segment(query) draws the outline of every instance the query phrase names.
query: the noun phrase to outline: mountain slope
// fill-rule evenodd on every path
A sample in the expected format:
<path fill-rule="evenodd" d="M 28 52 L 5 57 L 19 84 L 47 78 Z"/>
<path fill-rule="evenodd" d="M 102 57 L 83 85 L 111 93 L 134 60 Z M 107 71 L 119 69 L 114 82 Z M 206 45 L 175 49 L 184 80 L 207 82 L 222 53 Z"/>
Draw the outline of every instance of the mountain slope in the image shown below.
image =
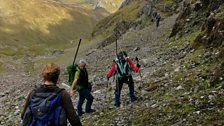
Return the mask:
<path fill-rule="evenodd" d="M 98 47 L 104 47 L 112 43 L 117 39 L 130 30 L 139 30 L 152 24 L 156 19 L 155 20 L 156 15 L 160 14 L 162 18 L 161 20 L 171 15 L 176 12 L 181 1 L 172 1 L 174 0 L 166 1 L 161 0 L 157 1 L 145 0 L 138 1 L 140 0 L 125 0 L 120 8 L 116 13 L 112 14 L 109 16 L 98 22 L 96 26 L 95 26 L 92 34 L 93 38 L 94 38 L 101 42 L 101 45 Z"/>
<path fill-rule="evenodd" d="M 133 75 L 135 82 L 135 93 L 138 98 L 137 102 L 131 103 L 130 101 L 128 85 L 124 84 L 122 89 L 121 98 L 121 108 L 114 107 L 114 97 L 115 81 L 112 77 L 108 83 L 106 75 L 112 64 L 113 60 L 116 56 L 115 41 L 97 50 L 98 45 L 92 45 L 81 53 L 78 58 L 85 58 L 88 63 L 89 78 L 93 85 L 93 91 L 92 93 L 95 98 L 92 107 L 98 111 L 90 114 L 85 113 L 81 118 L 83 125 L 90 126 L 103 126 L 114 125 L 119 126 L 132 125 L 137 126 L 160 125 L 171 125 L 175 126 L 184 125 L 224 125 L 223 109 L 224 91 L 224 50 L 224 4 L 223 0 L 184 0 L 178 14 L 171 12 L 160 22 L 160 26 L 156 27 L 154 23 L 149 24 L 141 29 L 128 30 L 118 38 L 118 51 L 125 50 L 132 59 L 136 56 L 140 57 L 141 72 Z M 20 124 L 20 111 L 22 110 L 25 99 L 29 90 L 33 89 L 35 85 L 41 83 L 41 78 L 38 76 L 33 77 L 14 72 L 10 75 L 0 76 L 1 89 L 0 98 L 0 124 L 8 126 Z M 58 56 L 49 56 L 49 60 L 43 63 L 50 63 L 52 57 L 54 62 L 62 66 L 62 75 L 60 79 L 60 83 L 66 83 L 66 74 L 65 70 L 67 63 Z M 74 99 L 74 105 L 77 105 L 78 95 L 76 92 Z M 70 51 L 70 55 L 65 56 L 71 60 L 72 51 Z M 168 0 L 171 4 L 178 0 Z M 41 69 L 35 69 L 39 74 Z M 117 15 L 110 19 L 112 20 L 116 17 Z M 127 6 L 122 9 L 124 9 L 131 6 Z M 65 87 L 64 85 L 58 85 Z"/>
<path fill-rule="evenodd" d="M 125 84 L 122 90 L 122 106 L 116 109 L 113 105 L 113 90 L 115 87 L 115 81 L 107 82 L 99 79 L 104 78 L 110 66 L 108 63 L 112 61 L 115 56 L 115 42 L 106 46 L 97 52 L 91 54 L 90 57 L 96 57 L 95 60 L 88 58 L 89 62 L 97 64 L 98 68 L 94 68 L 99 71 L 96 82 L 103 85 L 96 85 L 96 89 L 95 95 L 98 99 L 94 107 L 100 110 L 93 115 L 86 115 L 83 119 L 85 125 L 144 125 L 224 125 L 223 119 L 224 79 L 224 62 L 223 58 L 224 42 L 224 8 L 224 2 L 221 0 L 206 1 L 208 0 L 195 1 L 185 0 L 178 16 L 175 15 L 166 17 L 159 27 L 151 26 L 145 28 L 141 30 L 131 31 L 126 32 L 118 41 L 118 51 L 123 50 L 127 51 L 130 57 L 141 56 L 141 63 L 143 68 L 141 72 L 142 78 L 138 75 L 134 75 L 135 83 L 135 92 L 139 100 L 134 103 L 130 103 L 128 87 Z M 109 89 L 104 85 L 109 84 Z M 100 91 L 96 90 L 102 87 Z"/>
<path fill-rule="evenodd" d="M 124 0 L 58 0 L 65 4 L 70 5 L 81 7 L 87 8 L 89 9 L 93 9 L 99 7 L 101 7 L 108 11 L 108 12 L 113 13 L 118 10 L 120 6 L 123 1 Z"/>
<path fill-rule="evenodd" d="M 7 55 L 12 56 L 16 54 L 23 54 L 27 51 L 36 54 L 40 54 L 45 51 L 49 49 L 56 49 L 63 48 L 69 46 L 75 46 L 70 42 L 73 40 L 77 40 L 80 38 L 89 38 L 92 29 L 94 25 L 101 16 L 101 15 L 89 10 L 82 9 L 78 8 L 69 8 L 56 3 L 53 3 L 46 0 L 37 0 L 33 1 L 27 0 L 19 0 L 15 1 L 11 0 L 0 0 L 1 4 L 0 5 L 0 38 L 1 50 L 8 50 L 8 52 L 1 51 L 1 55 Z M 50 48 L 43 48 L 47 46 Z"/>

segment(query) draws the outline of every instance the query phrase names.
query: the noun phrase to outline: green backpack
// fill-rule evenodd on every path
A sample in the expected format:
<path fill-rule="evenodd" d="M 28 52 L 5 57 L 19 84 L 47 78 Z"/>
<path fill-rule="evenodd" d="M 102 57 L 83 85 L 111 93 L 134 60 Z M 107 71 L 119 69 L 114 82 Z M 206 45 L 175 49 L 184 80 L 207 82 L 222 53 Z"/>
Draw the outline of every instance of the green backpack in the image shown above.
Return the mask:
<path fill-rule="evenodd" d="M 67 70 L 68 76 L 67 80 L 69 85 L 72 86 L 73 80 L 74 82 L 74 77 L 77 70 L 78 65 L 76 64 L 72 65 L 67 66 Z"/>

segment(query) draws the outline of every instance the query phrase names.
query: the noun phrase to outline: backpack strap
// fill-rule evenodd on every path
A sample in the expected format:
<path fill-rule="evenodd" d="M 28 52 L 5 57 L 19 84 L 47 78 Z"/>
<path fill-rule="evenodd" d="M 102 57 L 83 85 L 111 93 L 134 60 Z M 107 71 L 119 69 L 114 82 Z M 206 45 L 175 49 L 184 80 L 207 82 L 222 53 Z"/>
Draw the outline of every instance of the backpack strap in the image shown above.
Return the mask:
<path fill-rule="evenodd" d="M 60 94 L 63 90 L 66 90 L 63 88 L 58 88 L 56 92 L 56 94 Z"/>
<path fill-rule="evenodd" d="M 42 90 L 44 94 L 44 89 L 43 91 L 44 85 L 42 85 L 38 87 L 33 90 L 33 93 L 31 97 L 37 93 L 38 92 L 42 92 Z M 56 90 L 52 91 L 52 93 L 55 92 L 56 94 L 60 94 L 61 91 L 66 90 L 63 88 L 57 88 Z"/>
<path fill-rule="evenodd" d="M 116 57 L 115 62 L 117 66 L 117 69 L 118 77 L 122 77 L 124 75 L 130 75 L 130 74 L 129 70 L 130 66 L 127 59 L 125 60 L 124 64 L 118 59 Z"/>

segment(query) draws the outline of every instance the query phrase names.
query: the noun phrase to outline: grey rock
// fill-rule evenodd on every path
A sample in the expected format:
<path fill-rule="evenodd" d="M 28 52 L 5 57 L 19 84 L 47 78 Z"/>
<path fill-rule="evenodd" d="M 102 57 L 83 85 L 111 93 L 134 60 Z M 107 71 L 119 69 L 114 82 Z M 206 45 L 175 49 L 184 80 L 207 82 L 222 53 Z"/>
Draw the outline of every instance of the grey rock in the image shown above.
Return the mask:
<path fill-rule="evenodd" d="M 136 49 L 135 47 L 133 51 L 137 51 L 140 50 L 140 47 L 136 47 Z"/>
<path fill-rule="evenodd" d="M 5 93 L 0 93 L 0 97 L 4 97 L 5 95 Z"/>
<path fill-rule="evenodd" d="M 175 88 L 175 90 L 179 90 L 184 89 L 180 84 L 179 86 Z"/>

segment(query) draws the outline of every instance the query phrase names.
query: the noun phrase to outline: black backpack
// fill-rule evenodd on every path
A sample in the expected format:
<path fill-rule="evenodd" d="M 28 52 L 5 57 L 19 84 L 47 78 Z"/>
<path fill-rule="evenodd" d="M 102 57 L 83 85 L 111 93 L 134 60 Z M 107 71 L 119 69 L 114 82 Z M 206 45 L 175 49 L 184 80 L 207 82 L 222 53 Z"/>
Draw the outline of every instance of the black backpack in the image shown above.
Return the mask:
<path fill-rule="evenodd" d="M 33 96 L 31 96 L 29 103 L 29 105 L 26 110 L 23 119 L 23 126 L 62 126 L 67 125 L 67 119 L 65 111 L 62 107 L 60 92 L 65 89 L 62 89 L 58 88 L 57 90 L 50 92 L 43 92 L 41 88 L 37 88 L 34 92 Z"/>
<path fill-rule="evenodd" d="M 129 63 L 127 57 L 126 59 L 127 54 L 125 52 L 121 52 L 117 55 L 117 59 L 116 57 L 115 62 L 117 66 L 117 70 L 118 78 L 127 77 L 131 76 L 131 71 Z"/>

